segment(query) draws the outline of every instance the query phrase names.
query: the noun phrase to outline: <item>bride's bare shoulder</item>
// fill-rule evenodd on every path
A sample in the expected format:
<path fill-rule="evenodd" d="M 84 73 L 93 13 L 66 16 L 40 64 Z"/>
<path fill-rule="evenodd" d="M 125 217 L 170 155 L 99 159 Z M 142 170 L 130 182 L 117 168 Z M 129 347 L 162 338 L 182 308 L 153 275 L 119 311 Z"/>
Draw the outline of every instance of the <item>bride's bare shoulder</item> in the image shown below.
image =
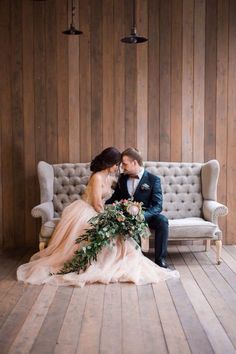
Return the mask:
<path fill-rule="evenodd" d="M 98 184 L 102 183 L 102 174 L 101 176 L 100 172 L 97 172 L 93 174 L 92 175 L 90 178 L 89 183 L 92 184 Z"/>

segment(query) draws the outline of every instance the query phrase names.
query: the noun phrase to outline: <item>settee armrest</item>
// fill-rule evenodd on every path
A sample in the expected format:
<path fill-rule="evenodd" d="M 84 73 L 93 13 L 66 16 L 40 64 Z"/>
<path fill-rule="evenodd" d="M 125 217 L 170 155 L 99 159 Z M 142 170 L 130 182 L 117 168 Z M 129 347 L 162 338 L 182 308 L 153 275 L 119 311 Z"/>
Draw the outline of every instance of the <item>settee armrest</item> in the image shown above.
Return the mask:
<path fill-rule="evenodd" d="M 34 207 L 31 211 L 31 215 L 36 218 L 41 217 L 42 219 L 42 224 L 54 218 L 54 209 L 52 201 L 48 201 L 40 204 Z"/>
<path fill-rule="evenodd" d="M 210 200 L 205 200 L 203 203 L 203 214 L 205 219 L 217 225 L 218 225 L 218 217 L 220 216 L 224 216 L 228 214 L 228 208 L 224 205 L 218 202 Z"/>

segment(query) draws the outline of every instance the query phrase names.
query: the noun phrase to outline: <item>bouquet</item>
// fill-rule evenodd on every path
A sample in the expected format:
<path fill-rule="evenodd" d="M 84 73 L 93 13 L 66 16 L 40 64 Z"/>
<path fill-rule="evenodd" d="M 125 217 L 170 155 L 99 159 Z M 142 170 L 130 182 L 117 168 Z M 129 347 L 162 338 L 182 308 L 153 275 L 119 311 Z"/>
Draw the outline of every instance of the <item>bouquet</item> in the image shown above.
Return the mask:
<path fill-rule="evenodd" d="M 72 259 L 64 264 L 63 268 L 59 272 L 59 274 L 64 274 L 72 272 L 76 272 L 85 271 L 89 265 L 93 260 L 97 260 L 98 253 L 106 246 L 114 246 L 115 237 L 120 236 L 125 240 L 131 237 L 137 242 L 137 249 L 139 246 L 141 237 L 145 238 L 150 236 L 148 225 L 145 220 L 142 208 L 142 203 L 131 201 L 133 200 L 121 200 L 120 202 L 116 202 L 110 205 L 105 206 L 105 210 L 89 220 L 90 227 L 86 230 L 84 234 L 79 236 L 75 243 L 85 243 L 75 253 Z"/>

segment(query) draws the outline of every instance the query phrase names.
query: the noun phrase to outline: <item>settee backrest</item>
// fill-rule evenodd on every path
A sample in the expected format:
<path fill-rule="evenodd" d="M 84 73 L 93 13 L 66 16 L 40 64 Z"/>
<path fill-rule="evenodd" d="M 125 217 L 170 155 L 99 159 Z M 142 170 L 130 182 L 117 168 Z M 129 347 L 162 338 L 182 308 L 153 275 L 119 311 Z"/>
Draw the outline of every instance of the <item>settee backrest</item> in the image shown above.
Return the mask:
<path fill-rule="evenodd" d="M 202 213 L 203 200 L 216 200 L 217 184 L 219 173 L 219 164 L 217 160 L 212 160 L 205 163 L 161 162 L 156 162 L 148 161 L 144 162 L 144 167 L 150 172 L 160 177 L 163 194 L 163 214 L 170 219 L 177 219 L 189 217 L 200 217 Z M 55 213 L 55 217 L 59 217 L 65 207 L 75 200 L 80 198 L 84 191 L 88 182 L 90 174 L 89 163 L 78 163 L 74 164 L 70 163 L 49 165 L 41 160 L 38 167 L 41 195 L 41 203 L 49 200 L 53 201 Z"/>
<path fill-rule="evenodd" d="M 202 213 L 202 202 L 203 204 L 201 175 L 202 163 L 196 163 L 191 164 L 187 163 L 178 163 L 156 162 L 146 162 L 145 165 L 146 170 L 160 177 L 163 195 L 163 214 L 169 219 L 177 219 L 189 217 L 200 217 Z"/>

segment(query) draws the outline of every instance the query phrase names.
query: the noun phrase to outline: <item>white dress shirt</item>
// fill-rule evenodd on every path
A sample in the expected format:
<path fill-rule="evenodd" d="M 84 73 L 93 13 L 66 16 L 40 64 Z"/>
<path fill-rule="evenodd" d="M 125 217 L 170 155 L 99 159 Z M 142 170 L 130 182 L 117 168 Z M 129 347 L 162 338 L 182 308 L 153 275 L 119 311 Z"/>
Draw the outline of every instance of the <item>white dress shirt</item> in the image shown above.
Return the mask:
<path fill-rule="evenodd" d="M 142 167 L 137 175 L 139 178 L 140 179 L 134 178 L 129 177 L 127 181 L 127 187 L 128 191 L 132 198 L 138 185 L 142 177 L 144 172 L 144 168 Z"/>

